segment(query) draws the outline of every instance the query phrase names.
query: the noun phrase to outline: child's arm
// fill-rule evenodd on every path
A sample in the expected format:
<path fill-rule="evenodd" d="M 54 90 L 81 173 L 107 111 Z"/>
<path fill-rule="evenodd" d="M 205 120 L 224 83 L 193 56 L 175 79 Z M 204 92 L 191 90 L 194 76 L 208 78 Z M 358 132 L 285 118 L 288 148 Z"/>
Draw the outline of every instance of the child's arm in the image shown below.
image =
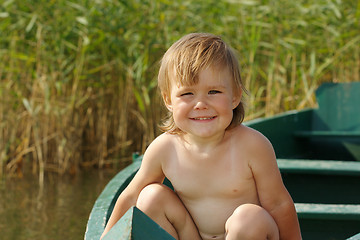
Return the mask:
<path fill-rule="evenodd" d="M 260 134 L 255 134 L 255 142 L 251 145 L 255 146 L 251 152 L 251 154 L 255 157 L 251 159 L 250 166 L 253 172 L 260 202 L 263 208 L 267 210 L 274 219 L 278 226 L 280 234 L 280 239 L 288 240 L 289 239 L 301 239 L 300 229 L 294 204 L 292 198 L 283 184 L 280 172 L 278 168 L 274 151 L 271 144 L 265 137 Z"/>
<path fill-rule="evenodd" d="M 120 195 L 117 200 L 112 213 L 107 224 L 103 233 L 100 239 L 104 237 L 105 235 L 126 212 L 129 208 L 135 205 L 138 197 L 142 189 L 148 185 L 152 183 L 161 183 L 164 179 L 164 175 L 162 171 L 161 162 L 161 156 L 164 156 L 164 147 L 161 140 L 157 139 L 148 147 L 145 153 L 139 170 L 136 174 L 133 179 L 125 189 Z"/>

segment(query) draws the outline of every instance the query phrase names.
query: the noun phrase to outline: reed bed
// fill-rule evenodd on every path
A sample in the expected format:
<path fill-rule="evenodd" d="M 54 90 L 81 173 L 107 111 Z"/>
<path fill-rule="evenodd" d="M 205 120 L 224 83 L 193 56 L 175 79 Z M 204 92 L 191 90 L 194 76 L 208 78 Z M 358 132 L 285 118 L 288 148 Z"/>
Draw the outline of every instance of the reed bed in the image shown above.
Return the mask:
<path fill-rule="evenodd" d="M 21 176 L 24 171 L 29 170 L 39 175 L 39 182 L 43 182 L 45 172 L 69 173 L 74 174 L 81 168 L 89 166 L 99 167 L 120 166 L 131 161 L 128 156 L 135 151 L 143 152 L 146 147 L 159 132 L 157 125 L 165 112 L 155 83 L 160 58 L 169 46 L 180 37 L 189 32 L 209 32 L 220 35 L 237 50 L 241 64 L 244 84 L 249 91 L 247 98 L 247 119 L 271 115 L 288 110 L 315 106 L 314 91 L 322 82 L 359 81 L 360 67 L 360 4 L 356 1 L 326 0 L 291 1 L 285 0 L 207 0 L 203 1 L 173 0 L 104 0 L 52 1 L 44 0 L 30 1 L 4 0 L 0 6 L 0 176 Z"/>

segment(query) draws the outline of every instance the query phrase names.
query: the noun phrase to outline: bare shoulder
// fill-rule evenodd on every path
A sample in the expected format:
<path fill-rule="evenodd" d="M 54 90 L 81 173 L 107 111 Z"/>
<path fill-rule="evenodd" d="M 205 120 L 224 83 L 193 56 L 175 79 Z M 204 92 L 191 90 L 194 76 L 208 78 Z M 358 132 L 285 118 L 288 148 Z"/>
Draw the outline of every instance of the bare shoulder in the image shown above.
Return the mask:
<path fill-rule="evenodd" d="M 233 132 L 233 136 L 236 140 L 241 142 L 243 144 L 247 144 L 245 145 L 251 149 L 252 148 L 265 147 L 270 147 L 272 150 L 272 146 L 270 142 L 263 134 L 258 131 L 254 129 L 241 124 L 237 127 L 232 130 Z"/>
<path fill-rule="evenodd" d="M 166 161 L 174 151 L 175 146 L 176 142 L 175 139 L 175 135 L 170 134 L 166 133 L 163 133 L 153 140 L 153 142 L 149 145 L 144 154 L 143 160 L 143 164 L 141 165 L 154 164 L 160 167 L 163 165 L 164 161 Z"/>
<path fill-rule="evenodd" d="M 159 155 L 166 157 L 167 154 L 171 152 L 174 147 L 175 143 L 175 135 L 170 134 L 166 133 L 163 133 L 153 140 L 153 141 L 149 146 L 145 152 L 144 157 L 147 157 L 147 155 L 152 155 L 150 156 L 156 155 L 158 159 L 161 156 Z"/>
<path fill-rule="evenodd" d="M 141 188 L 151 183 L 158 182 L 162 182 L 165 176 L 163 171 L 163 167 L 164 163 L 169 157 L 173 149 L 173 141 L 174 143 L 173 137 L 169 134 L 164 133 L 159 136 L 155 139 L 152 142 L 148 147 L 144 153 L 140 168 L 133 180 L 134 184 L 141 187 Z"/>
<path fill-rule="evenodd" d="M 267 161 L 274 162 L 276 159 L 273 147 L 269 140 L 260 132 L 252 128 L 248 127 L 244 125 L 240 125 L 234 129 L 233 128 L 234 133 L 232 135 L 236 142 L 239 146 L 238 151 L 243 151 L 239 154 L 245 155 L 249 162 L 253 164 L 257 162 L 262 162 Z"/>

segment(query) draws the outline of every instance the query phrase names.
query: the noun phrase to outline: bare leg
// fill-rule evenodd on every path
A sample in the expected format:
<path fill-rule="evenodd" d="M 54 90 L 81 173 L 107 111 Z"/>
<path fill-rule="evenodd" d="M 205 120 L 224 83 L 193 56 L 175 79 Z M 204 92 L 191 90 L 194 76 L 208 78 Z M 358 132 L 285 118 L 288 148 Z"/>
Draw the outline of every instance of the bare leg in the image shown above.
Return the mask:
<path fill-rule="evenodd" d="M 198 231 L 190 215 L 185 207 L 181 201 L 175 193 L 169 188 L 164 185 L 158 184 L 151 184 L 144 188 L 141 192 L 138 199 L 136 206 L 142 211 L 146 214 L 163 228 L 176 239 L 183 240 L 192 239 L 196 240 L 201 239 L 199 235 Z"/>
<path fill-rule="evenodd" d="M 247 239 L 256 240 L 267 240 L 265 239 L 274 240 L 279 240 L 279 233 L 278 228 L 274 220 L 268 212 L 260 206 L 252 204 L 243 204 L 237 208 L 227 221 L 225 226 L 226 230 L 226 240 L 243 240 Z"/>

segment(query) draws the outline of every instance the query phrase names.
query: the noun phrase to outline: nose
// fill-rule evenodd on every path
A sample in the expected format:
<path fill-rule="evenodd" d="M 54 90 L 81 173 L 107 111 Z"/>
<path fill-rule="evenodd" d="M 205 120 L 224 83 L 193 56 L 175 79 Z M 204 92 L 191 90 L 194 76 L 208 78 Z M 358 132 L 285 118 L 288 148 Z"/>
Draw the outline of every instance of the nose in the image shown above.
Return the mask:
<path fill-rule="evenodd" d="M 208 107 L 206 100 L 202 98 L 200 98 L 196 100 L 196 103 L 194 108 L 197 110 L 201 110 L 209 108 Z"/>

